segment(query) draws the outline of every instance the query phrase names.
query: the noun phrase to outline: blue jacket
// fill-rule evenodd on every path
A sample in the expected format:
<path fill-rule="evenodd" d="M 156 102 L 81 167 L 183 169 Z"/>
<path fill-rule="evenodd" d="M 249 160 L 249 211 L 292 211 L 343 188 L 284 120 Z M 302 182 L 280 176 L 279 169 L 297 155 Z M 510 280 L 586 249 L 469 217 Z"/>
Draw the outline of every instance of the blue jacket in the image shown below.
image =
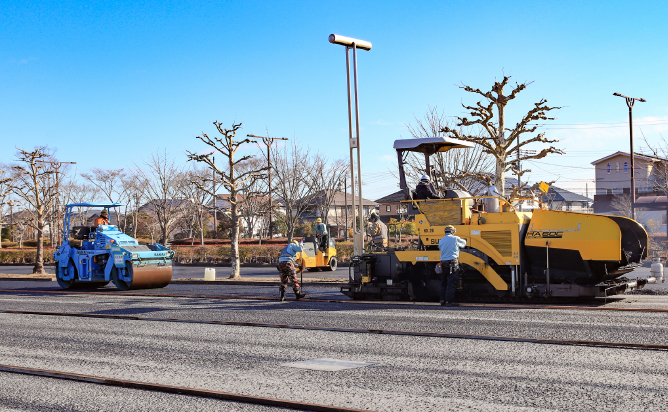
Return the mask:
<path fill-rule="evenodd" d="M 281 250 L 281 252 L 278 262 L 285 262 L 289 261 L 295 264 L 295 257 L 297 253 L 302 251 L 302 247 L 293 243 L 289 243 L 285 248 Z"/>
<path fill-rule="evenodd" d="M 440 258 L 441 261 L 458 259 L 459 255 L 459 249 L 466 246 L 466 240 L 450 234 L 446 234 L 439 242 L 438 246 L 441 255 Z"/>
<path fill-rule="evenodd" d="M 315 228 L 315 233 L 316 235 L 320 234 L 321 236 L 326 234 L 326 228 L 324 224 L 322 223 L 316 223 Z"/>

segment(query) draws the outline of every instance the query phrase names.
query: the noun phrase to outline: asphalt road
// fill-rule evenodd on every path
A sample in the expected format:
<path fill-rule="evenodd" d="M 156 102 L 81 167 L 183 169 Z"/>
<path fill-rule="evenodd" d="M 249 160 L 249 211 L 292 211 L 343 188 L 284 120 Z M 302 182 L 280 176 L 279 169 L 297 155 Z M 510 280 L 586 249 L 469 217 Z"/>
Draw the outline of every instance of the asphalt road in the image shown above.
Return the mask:
<path fill-rule="evenodd" d="M 205 267 L 195 266 L 187 266 L 175 265 L 173 268 L 173 279 L 183 278 L 202 279 L 204 278 Z M 257 277 L 274 277 L 278 278 L 278 272 L 275 266 L 262 266 L 260 267 L 241 267 L 241 276 L 250 278 Z M 339 279 L 348 279 L 348 267 L 342 267 L 335 271 L 331 272 L 323 271 L 310 272 L 304 271 L 304 278 Z M 0 268 L 0 274 L 4 274 L 27 275 L 32 273 L 32 266 L 21 265 L 13 266 L 6 266 L 2 265 Z M 231 267 L 215 267 L 216 273 L 216 277 L 223 279 L 228 278 L 231 272 Z M 48 273 L 55 274 L 53 266 L 44 267 Z"/>
<path fill-rule="evenodd" d="M 292 400 L 384 411 L 505 410 L 664 410 L 668 400 L 668 352 L 442 338 L 349 333 L 170 322 L 60 317 L 0 313 L 0 364 L 47 369 Z M 104 295 L 22 293 L 36 287 L 57 290 L 52 282 L 0 281 L 0 289 L 16 290 L 0 293 L 0 309 L 126 315 L 142 317 L 257 322 L 344 328 L 380 329 L 668 344 L 668 313 L 646 313 L 614 311 L 531 309 L 448 308 L 432 305 L 365 304 L 350 302 L 273 301 L 205 298 L 163 298 L 155 296 L 125 296 L 108 287 Z M 237 404 L 179 396 L 12 375 L 0 373 L 0 404 L 11 410 L 237 410 Z M 275 296 L 276 287 L 221 285 L 171 285 L 155 293 Z M 361 368 L 327 371 L 288 367 L 284 363 L 322 359 L 373 363 Z M 612 299 L 606 306 L 619 307 L 653 306 L 668 309 L 668 296 L 630 296 Z M 310 296 L 326 298 L 338 294 L 337 287 L 309 287 Z M 249 410 L 273 410 L 249 406 Z"/>

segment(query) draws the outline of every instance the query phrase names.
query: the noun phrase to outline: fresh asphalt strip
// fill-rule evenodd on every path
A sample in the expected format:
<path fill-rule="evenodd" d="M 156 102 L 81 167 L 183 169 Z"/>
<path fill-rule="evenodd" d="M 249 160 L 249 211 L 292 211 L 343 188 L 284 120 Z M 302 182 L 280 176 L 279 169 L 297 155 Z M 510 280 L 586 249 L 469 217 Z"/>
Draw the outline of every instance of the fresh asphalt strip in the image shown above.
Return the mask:
<path fill-rule="evenodd" d="M 107 291 L 90 291 L 11 289 L 0 289 L 0 293 L 25 294 L 66 294 L 118 296 L 147 297 L 181 298 L 227 300 L 262 300 L 275 301 L 277 297 L 255 296 L 217 295 L 177 294 L 138 293 L 128 292 L 123 292 L 111 289 Z M 543 304 L 518 303 L 460 303 L 459 306 L 463 308 L 480 309 L 534 309 L 614 311 L 649 312 L 668 313 L 668 309 L 607 307 L 594 306 L 549 305 Z M 335 303 L 361 304 L 409 306 L 415 307 L 419 306 L 438 307 L 438 303 L 411 301 L 370 301 L 346 299 L 325 299 L 307 298 L 306 301 L 312 302 Z"/>
<path fill-rule="evenodd" d="M 70 373 L 66 372 L 19 367 L 4 365 L 0 365 L 0 372 L 4 372 L 52 378 L 103 385 L 184 395 L 218 399 L 220 400 L 254 404 L 310 411 L 337 412 L 357 412 L 362 410 L 327 405 L 315 404 L 245 395 L 200 389 L 126 380 Z"/>
<path fill-rule="evenodd" d="M 171 318 L 157 318 L 120 315 L 111 315 L 76 313 L 44 312 L 39 311 L 0 310 L 0 313 L 30 315 L 67 317 L 90 318 L 160 322 L 169 322 L 254 327 L 336 332 L 408 336 L 440 338 L 514 342 L 557 345 L 585 346 L 607 348 L 617 348 L 643 350 L 655 350 L 668 351 L 668 344 L 652 344 L 619 342 L 549 339 L 504 336 L 484 335 L 455 334 L 432 332 L 400 331 L 394 330 L 347 328 L 326 327 L 303 325 L 277 324 L 219 320 L 198 320 Z"/>

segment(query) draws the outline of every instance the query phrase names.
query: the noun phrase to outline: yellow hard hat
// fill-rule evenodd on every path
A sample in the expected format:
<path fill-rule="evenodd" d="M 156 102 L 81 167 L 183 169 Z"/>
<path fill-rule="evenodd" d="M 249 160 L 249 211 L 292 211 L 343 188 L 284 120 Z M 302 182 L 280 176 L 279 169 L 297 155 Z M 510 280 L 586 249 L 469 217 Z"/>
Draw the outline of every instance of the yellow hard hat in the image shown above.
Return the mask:
<path fill-rule="evenodd" d="M 294 240 L 290 243 L 298 244 L 300 243 L 296 240 Z"/>
<path fill-rule="evenodd" d="M 445 228 L 445 233 L 447 233 L 449 232 L 454 234 L 456 232 L 456 228 L 455 227 L 451 225 L 447 225 Z"/>
<path fill-rule="evenodd" d="M 319 223 L 323 222 L 322 221 L 322 219 L 321 218 L 317 218 L 316 222 Z"/>

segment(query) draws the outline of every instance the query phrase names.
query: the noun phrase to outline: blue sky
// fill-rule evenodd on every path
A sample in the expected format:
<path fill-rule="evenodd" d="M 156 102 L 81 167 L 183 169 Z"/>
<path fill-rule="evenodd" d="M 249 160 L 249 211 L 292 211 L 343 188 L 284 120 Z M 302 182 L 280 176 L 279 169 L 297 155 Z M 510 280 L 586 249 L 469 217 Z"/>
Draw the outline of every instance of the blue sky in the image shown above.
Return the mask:
<path fill-rule="evenodd" d="M 462 82 L 485 90 L 506 72 L 518 81 L 534 81 L 508 108 L 507 121 L 512 124 L 540 98 L 546 98 L 551 105 L 564 106 L 547 132 L 568 153 L 529 164 L 531 180 L 556 180 L 559 186 L 583 193 L 587 182 L 591 196 L 594 174 L 590 162 L 618 150 L 628 150 L 627 108 L 623 100 L 611 95 L 616 92 L 648 99 L 634 108 L 635 134 L 640 137 L 640 128 L 652 143 L 668 135 L 667 28 L 667 2 L 589 2 L 573 1 L 551 2 L 488 1 L 474 2 L 260 2 L 154 1 L 114 2 L 0 1 L 0 162 L 12 161 L 15 145 L 24 148 L 46 144 L 57 149 L 60 160 L 76 162 L 79 173 L 92 167 L 121 168 L 137 163 L 159 149 L 166 149 L 173 158 L 185 161 L 185 151 L 205 149 L 193 138 L 202 132 L 213 133 L 212 121 L 243 121 L 245 133 L 288 137 L 334 157 L 347 158 L 347 118 L 344 49 L 327 42 L 330 32 L 372 41 L 373 50 L 359 53 L 361 142 L 363 159 L 364 197 L 375 199 L 394 191 L 398 186 L 386 173 L 394 164 L 392 141 L 409 135 L 405 125 L 422 116 L 429 106 L 436 106 L 450 116 L 464 115 L 461 103 L 473 104 L 478 100 L 456 86 Z"/>

